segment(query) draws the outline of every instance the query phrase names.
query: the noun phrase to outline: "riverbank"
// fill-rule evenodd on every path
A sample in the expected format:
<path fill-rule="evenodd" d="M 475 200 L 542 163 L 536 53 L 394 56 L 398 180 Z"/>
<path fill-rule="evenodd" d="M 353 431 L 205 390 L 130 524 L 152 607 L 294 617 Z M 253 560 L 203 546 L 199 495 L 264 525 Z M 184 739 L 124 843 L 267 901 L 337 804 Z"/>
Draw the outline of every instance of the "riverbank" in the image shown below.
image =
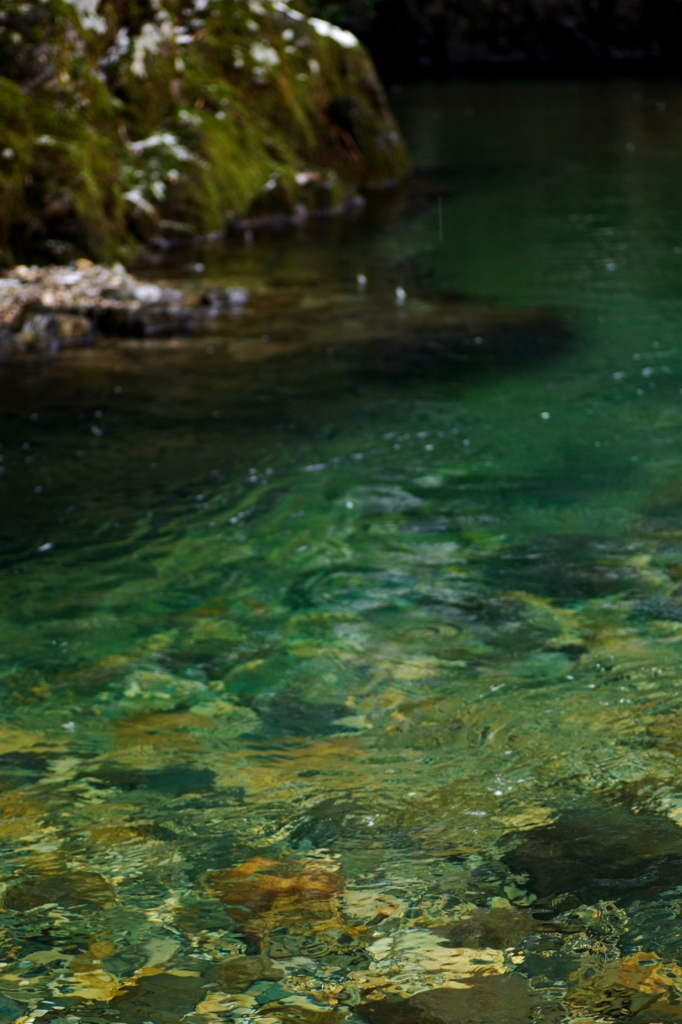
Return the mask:
<path fill-rule="evenodd" d="M 18 266 L 0 278 L 0 356 L 51 352 L 118 340 L 125 347 L 136 346 L 141 339 L 177 347 L 183 337 L 189 345 L 195 338 L 212 336 L 211 352 L 217 345 L 242 362 L 328 349 L 364 375 L 400 378 L 416 374 L 442 372 L 491 360 L 509 363 L 550 355 L 565 348 L 570 339 L 562 320 L 551 311 L 502 309 L 475 303 L 462 296 L 420 289 L 409 295 L 404 288 L 373 284 L 369 295 L 365 276 L 336 291 L 315 294 L 285 282 L 275 286 L 262 284 L 253 291 L 238 284 L 216 286 L 214 278 L 184 277 L 180 288 L 136 278 L 119 263 L 110 268 L 81 258 L 68 266 Z M 272 336 L 273 314 L 280 327 Z M 362 314 L 360 322 L 348 313 Z"/>

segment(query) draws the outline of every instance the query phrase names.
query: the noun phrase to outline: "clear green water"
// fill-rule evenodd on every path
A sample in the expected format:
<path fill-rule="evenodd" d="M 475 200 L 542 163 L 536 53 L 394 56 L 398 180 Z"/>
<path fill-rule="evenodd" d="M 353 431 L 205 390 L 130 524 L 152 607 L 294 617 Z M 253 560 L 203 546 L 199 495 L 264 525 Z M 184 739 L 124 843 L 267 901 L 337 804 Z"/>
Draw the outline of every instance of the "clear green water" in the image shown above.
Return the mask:
<path fill-rule="evenodd" d="M 313 226 L 294 239 L 261 239 L 205 252 L 202 277 L 169 266 L 157 272 L 194 288 L 227 283 L 249 286 L 253 302 L 192 340 L 118 343 L 0 367 L 0 572 L 2 933 L 0 1020 L 305 1022 L 320 1024 L 634 1020 L 661 1024 L 682 1019 L 682 692 L 682 254 L 682 88 L 676 84 L 467 84 L 414 88 L 395 98 L 420 174 L 409 196 L 378 203 L 357 223 Z"/>

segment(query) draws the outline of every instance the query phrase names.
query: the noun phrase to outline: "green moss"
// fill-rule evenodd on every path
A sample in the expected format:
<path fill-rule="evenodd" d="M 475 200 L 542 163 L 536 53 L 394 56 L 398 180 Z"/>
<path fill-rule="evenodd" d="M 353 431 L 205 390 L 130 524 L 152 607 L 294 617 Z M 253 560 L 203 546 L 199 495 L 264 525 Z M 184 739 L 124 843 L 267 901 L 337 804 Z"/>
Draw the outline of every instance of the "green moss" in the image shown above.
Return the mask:
<path fill-rule="evenodd" d="M 6 0 L 0 20 L 0 152 L 0 248 L 45 256 L 67 242 L 70 256 L 78 251 L 103 261 L 130 252 L 130 245 L 156 235 L 189 236 L 222 228 L 235 215 L 338 209 L 359 189 L 379 187 L 405 176 L 409 160 L 369 56 L 353 38 L 334 39 L 331 27 L 316 25 L 278 0 L 272 6 L 258 0 L 190 0 L 186 1 L 102 0 L 95 23 L 79 12 L 79 0 L 46 0 L 37 6 Z"/>

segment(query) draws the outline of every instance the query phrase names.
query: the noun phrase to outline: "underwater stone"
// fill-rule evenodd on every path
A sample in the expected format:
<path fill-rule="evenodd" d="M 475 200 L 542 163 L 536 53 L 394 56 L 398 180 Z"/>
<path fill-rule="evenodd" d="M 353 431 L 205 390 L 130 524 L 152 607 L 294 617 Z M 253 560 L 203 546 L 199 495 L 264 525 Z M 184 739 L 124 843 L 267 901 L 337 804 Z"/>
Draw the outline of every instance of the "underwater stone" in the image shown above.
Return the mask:
<path fill-rule="evenodd" d="M 106 906 L 115 903 L 114 892 L 104 878 L 92 872 L 71 872 L 62 874 L 50 874 L 24 880 L 8 889 L 3 898 L 4 906 L 8 909 L 23 912 L 47 903 L 56 903 L 65 908 L 87 906 Z"/>
<path fill-rule="evenodd" d="M 0 997 L 0 1024 L 10 1024 L 23 1014 L 24 1011 L 21 1006 L 12 999 L 3 993 Z"/>
<path fill-rule="evenodd" d="M 188 976 L 178 977 L 167 973 L 150 976 L 143 976 L 121 996 L 112 1001 L 111 1008 L 118 1011 L 121 1019 L 131 1024 L 144 1024 L 150 1020 L 160 1024 L 175 1024 L 186 1014 L 192 1011 L 205 993 L 205 979 L 199 976 Z"/>
<path fill-rule="evenodd" d="M 87 317 L 69 314 L 36 314 L 25 321 L 21 331 L 13 338 L 13 347 L 24 350 L 47 351 L 88 343 L 92 337 L 92 323 Z"/>
<path fill-rule="evenodd" d="M 530 996 L 525 978 L 516 975 L 482 976 L 475 979 L 470 988 L 455 989 L 443 988 L 417 994 L 411 998 L 395 1001 L 388 998 L 359 1004 L 356 1011 L 370 1024 L 520 1024 L 530 1020 L 535 1000 Z"/>
<path fill-rule="evenodd" d="M 267 957 L 260 955 L 253 956 L 237 956 L 229 958 L 220 966 L 219 973 L 220 985 L 223 990 L 230 994 L 239 994 L 245 992 L 255 982 L 264 980 L 276 982 L 284 978 L 284 971 L 276 967 Z"/>
<path fill-rule="evenodd" d="M 191 330 L 198 314 L 192 309 L 181 291 L 138 280 L 119 264 L 109 267 L 94 264 L 82 258 L 69 266 L 49 265 L 44 267 L 19 265 L 0 278 L 0 346 L 8 350 L 51 350 L 91 342 L 95 328 L 105 333 L 143 336 Z"/>
<path fill-rule="evenodd" d="M 526 887 L 540 898 L 539 903 L 562 909 L 609 900 L 627 904 L 634 900 L 650 898 L 682 884 L 682 830 L 667 818 L 647 813 L 634 814 L 624 807 L 594 807 L 574 810 L 562 816 L 555 823 L 522 833 L 519 838 L 507 837 L 514 845 L 504 856 L 504 860 L 514 873 L 530 876 Z"/>

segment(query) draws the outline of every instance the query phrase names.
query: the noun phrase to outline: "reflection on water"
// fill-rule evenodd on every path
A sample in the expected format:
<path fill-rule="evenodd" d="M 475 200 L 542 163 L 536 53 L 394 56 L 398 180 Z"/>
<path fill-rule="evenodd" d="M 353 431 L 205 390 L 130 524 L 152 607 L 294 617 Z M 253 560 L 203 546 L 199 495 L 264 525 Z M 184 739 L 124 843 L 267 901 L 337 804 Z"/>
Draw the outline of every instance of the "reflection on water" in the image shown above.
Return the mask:
<path fill-rule="evenodd" d="M 123 342 L 2 367 L 0 593 L 2 920 L 0 1020 L 309 1024 L 610 1021 L 667 1022 L 682 1020 L 682 835 L 680 645 L 682 638 L 682 396 L 682 213 L 678 162 L 682 91 L 677 85 L 524 83 L 414 88 L 397 101 L 422 174 L 409 198 L 373 208 L 360 223 L 317 226 L 294 240 L 265 238 L 204 253 L 205 275 L 164 267 L 191 287 L 230 283 L 251 289 L 249 306 L 218 317 L 204 338 Z"/>

